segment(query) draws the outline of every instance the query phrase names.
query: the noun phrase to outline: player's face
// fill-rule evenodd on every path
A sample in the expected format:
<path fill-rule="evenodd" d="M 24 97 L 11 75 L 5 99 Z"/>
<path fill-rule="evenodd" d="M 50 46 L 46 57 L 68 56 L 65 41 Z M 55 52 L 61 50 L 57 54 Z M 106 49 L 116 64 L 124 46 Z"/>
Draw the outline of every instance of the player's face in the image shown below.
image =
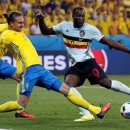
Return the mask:
<path fill-rule="evenodd" d="M 19 17 L 15 17 L 15 21 L 10 23 L 11 28 L 15 31 L 20 32 L 21 32 L 23 27 L 24 27 L 24 20 L 23 16 L 17 16 Z"/>
<path fill-rule="evenodd" d="M 77 9 L 74 15 L 73 14 L 73 18 L 74 26 L 78 28 L 82 27 L 84 23 L 85 19 L 85 14 L 84 10 Z"/>

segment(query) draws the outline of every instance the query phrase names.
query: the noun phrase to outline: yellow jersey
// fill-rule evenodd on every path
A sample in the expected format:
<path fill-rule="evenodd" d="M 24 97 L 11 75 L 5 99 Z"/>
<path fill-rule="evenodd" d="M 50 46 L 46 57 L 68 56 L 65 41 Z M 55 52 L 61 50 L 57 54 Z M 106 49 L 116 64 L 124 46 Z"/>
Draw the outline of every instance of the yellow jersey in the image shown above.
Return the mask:
<path fill-rule="evenodd" d="M 8 24 L 6 23 L 4 24 L 0 24 L 0 34 L 4 32 L 3 31 L 7 30 L 8 28 Z"/>
<path fill-rule="evenodd" d="M 38 64 L 42 65 L 42 64 L 38 55 L 34 47 L 31 42 L 28 38 L 24 33 L 23 31 L 19 32 L 18 32 L 11 30 L 7 30 L 3 32 L 2 35 L 3 44 L 7 47 L 8 50 L 12 55 L 16 61 L 16 63 L 17 73 L 20 74 L 26 72 L 26 68 L 30 67 L 30 66 Z"/>
<path fill-rule="evenodd" d="M 99 26 L 100 24 L 101 32 L 105 35 L 109 35 L 109 29 L 110 25 L 109 22 L 102 20 L 101 19 Z"/>
<path fill-rule="evenodd" d="M 7 52 L 7 50 L 4 44 L 0 44 L 0 60 Z M 8 29 L 8 24 L 7 23 L 5 24 L 0 24 L 0 35 L 6 30 Z"/>
<path fill-rule="evenodd" d="M 119 29 L 122 30 L 122 31 L 125 35 L 129 35 L 129 29 L 126 23 L 126 21 L 123 21 L 119 23 Z"/>

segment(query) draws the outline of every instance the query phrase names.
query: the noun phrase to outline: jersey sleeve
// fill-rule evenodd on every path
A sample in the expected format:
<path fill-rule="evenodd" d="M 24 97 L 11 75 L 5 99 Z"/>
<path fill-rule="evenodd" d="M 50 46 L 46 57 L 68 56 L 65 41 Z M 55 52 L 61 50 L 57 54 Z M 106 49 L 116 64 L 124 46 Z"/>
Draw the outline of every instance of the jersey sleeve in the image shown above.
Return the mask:
<path fill-rule="evenodd" d="M 3 44 L 5 44 L 5 46 L 11 43 L 11 35 L 8 33 L 3 33 L 1 36 Z"/>
<path fill-rule="evenodd" d="M 61 34 L 62 33 L 62 29 L 64 22 L 62 22 L 52 27 L 56 34 Z"/>
<path fill-rule="evenodd" d="M 95 27 L 94 26 L 91 30 L 91 38 L 94 40 L 99 41 L 105 36 Z"/>
<path fill-rule="evenodd" d="M 7 23 L 5 24 L 0 24 L 0 33 L 4 33 L 2 32 L 8 29 L 8 24 Z"/>

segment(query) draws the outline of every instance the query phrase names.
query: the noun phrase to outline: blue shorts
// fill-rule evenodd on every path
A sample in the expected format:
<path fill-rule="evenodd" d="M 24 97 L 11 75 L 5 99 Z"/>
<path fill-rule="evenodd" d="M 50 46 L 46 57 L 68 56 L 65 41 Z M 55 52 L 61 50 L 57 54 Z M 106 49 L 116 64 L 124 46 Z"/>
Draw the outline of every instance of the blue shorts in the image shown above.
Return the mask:
<path fill-rule="evenodd" d="M 4 79 L 8 78 L 12 78 L 12 77 L 16 71 L 16 68 L 8 63 L 2 60 L 0 60 L 0 78 Z"/>
<path fill-rule="evenodd" d="M 57 78 L 49 71 L 44 68 L 43 66 L 39 65 L 33 65 L 35 66 L 30 66 L 23 75 L 21 75 L 22 80 L 19 85 L 20 85 L 20 95 L 30 96 L 30 95 L 32 91 L 34 86 L 37 86 L 45 88 L 49 90 L 51 89 L 52 90 L 59 92 L 60 88 L 62 84 L 62 82 Z"/>

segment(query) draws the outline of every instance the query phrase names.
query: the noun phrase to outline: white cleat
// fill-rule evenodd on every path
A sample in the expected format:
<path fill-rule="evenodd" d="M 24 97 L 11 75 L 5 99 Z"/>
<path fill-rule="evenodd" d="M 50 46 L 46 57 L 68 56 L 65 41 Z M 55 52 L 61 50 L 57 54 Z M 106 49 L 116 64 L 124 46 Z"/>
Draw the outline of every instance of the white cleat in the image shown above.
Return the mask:
<path fill-rule="evenodd" d="M 84 115 L 84 114 L 81 110 L 79 113 L 80 115 Z"/>

